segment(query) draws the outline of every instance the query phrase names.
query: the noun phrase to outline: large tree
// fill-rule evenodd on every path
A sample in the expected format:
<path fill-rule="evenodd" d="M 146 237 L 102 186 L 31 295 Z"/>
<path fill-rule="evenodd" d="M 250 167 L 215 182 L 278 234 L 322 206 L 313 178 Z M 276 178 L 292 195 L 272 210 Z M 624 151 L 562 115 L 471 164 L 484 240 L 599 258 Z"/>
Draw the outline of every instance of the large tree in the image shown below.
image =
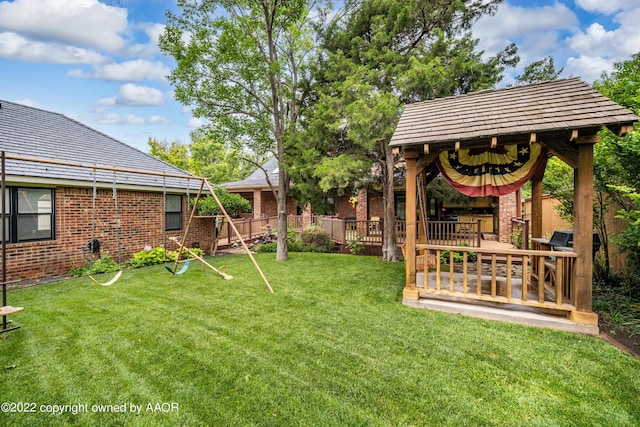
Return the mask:
<path fill-rule="evenodd" d="M 309 101 L 312 107 L 305 123 L 307 129 L 306 144 L 313 142 L 318 154 L 318 162 L 312 175 L 324 191 L 332 187 L 341 187 L 371 178 L 372 168 L 378 171 L 383 188 L 384 224 L 383 261 L 397 261 L 394 197 L 394 170 L 399 159 L 392 154 L 389 142 L 399 118 L 402 104 L 489 88 L 498 82 L 505 67 L 516 64 L 515 46 L 511 45 L 487 60 L 476 49 L 477 41 L 472 38 L 470 31 L 472 23 L 483 14 L 494 12 L 500 1 L 445 1 L 415 0 L 407 2 L 388 0 L 347 1 L 343 11 L 323 27 L 322 46 L 314 67 L 314 98 Z M 306 150 L 301 150 L 307 158 L 311 155 Z"/>
<path fill-rule="evenodd" d="M 188 171 L 189 169 L 189 150 L 187 146 L 176 140 L 170 142 L 166 141 L 160 141 L 155 138 L 150 137 L 147 142 L 149 149 L 149 154 L 165 162 L 173 165 L 183 170 Z"/>
<path fill-rule="evenodd" d="M 294 137 L 301 107 L 300 82 L 302 70 L 308 53 L 313 46 L 310 30 L 308 2 L 301 0 L 240 0 L 236 1 L 218 0 L 179 0 L 178 5 L 182 10 L 181 14 L 168 13 L 167 26 L 159 42 L 163 52 L 174 57 L 177 63 L 169 78 L 175 88 L 176 98 L 186 105 L 194 106 L 194 115 L 209 120 L 208 130 L 218 140 L 242 145 L 242 152 L 251 152 L 260 157 L 271 151 L 284 166 L 287 140 Z M 286 205 L 289 188 L 289 176 L 285 167 L 279 167 L 278 190 L 273 189 L 278 204 L 278 237 L 277 260 L 287 260 L 287 216 Z"/>
<path fill-rule="evenodd" d="M 594 159 L 594 184 L 599 193 L 606 193 L 607 199 L 614 200 L 622 209 L 619 213 L 620 217 L 626 221 L 626 228 L 615 240 L 628 255 L 630 271 L 636 277 L 636 281 L 640 283 L 640 212 L 640 130 L 637 122 L 633 131 L 621 138 L 606 129 L 600 132 L 601 142 L 595 146 Z M 640 115 L 640 53 L 634 55 L 628 60 L 614 64 L 614 71 L 610 73 L 603 73 L 600 79 L 593 84 L 594 88 L 617 103 Z M 608 275 L 610 266 L 606 263 L 604 274 Z"/>

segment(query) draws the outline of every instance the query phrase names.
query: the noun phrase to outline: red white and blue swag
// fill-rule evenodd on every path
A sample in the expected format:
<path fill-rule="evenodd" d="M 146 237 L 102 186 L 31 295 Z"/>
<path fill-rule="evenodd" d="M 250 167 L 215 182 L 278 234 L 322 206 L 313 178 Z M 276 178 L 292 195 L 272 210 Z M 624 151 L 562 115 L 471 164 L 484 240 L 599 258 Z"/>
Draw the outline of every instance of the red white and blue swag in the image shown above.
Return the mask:
<path fill-rule="evenodd" d="M 436 161 L 441 175 L 455 188 L 462 193 L 471 197 L 490 196 L 500 196 L 508 194 L 522 187 L 538 169 L 545 166 L 546 160 L 546 149 L 537 143 L 500 146 L 495 148 L 469 149 L 463 149 L 456 151 L 442 151 Z"/>

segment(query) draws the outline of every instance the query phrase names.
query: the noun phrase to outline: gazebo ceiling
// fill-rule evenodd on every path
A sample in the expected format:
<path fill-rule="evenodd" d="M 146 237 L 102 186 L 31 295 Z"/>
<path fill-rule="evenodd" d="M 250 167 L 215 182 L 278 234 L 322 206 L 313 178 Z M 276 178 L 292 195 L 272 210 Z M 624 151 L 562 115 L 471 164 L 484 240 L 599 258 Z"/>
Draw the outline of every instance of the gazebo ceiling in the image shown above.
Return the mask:
<path fill-rule="evenodd" d="M 604 126 L 609 127 L 615 134 L 622 135 L 632 130 L 632 124 L 639 119 L 635 114 L 615 103 L 576 77 L 494 90 L 488 90 L 411 104 L 406 106 L 390 143 L 393 148 L 417 149 L 426 153 L 463 148 L 484 147 L 538 141 L 549 147 L 553 152 L 569 164 L 575 164 L 577 156 L 576 144 L 596 141 L 597 132 Z"/>

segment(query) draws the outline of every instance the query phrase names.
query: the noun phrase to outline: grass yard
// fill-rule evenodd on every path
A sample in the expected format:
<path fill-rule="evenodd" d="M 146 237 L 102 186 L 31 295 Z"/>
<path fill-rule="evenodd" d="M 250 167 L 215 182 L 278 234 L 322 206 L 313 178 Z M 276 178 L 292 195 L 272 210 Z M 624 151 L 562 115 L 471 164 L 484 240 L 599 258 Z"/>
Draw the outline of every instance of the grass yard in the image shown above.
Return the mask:
<path fill-rule="evenodd" d="M 0 336 L 1 402 L 14 402 L 0 413 L 0 426 L 82 425 L 207 426 L 401 426 L 406 425 L 537 426 L 640 426 L 640 362 L 597 338 L 516 325 L 505 324 L 401 306 L 404 265 L 381 263 L 378 258 L 291 252 L 289 262 L 277 263 L 273 253 L 255 256 L 276 292 L 270 295 L 246 255 L 213 258 L 213 266 L 224 265 L 235 280 L 225 281 L 209 271 L 201 272 L 196 262 L 185 275 L 173 277 L 160 266 L 126 271 L 120 281 L 108 288 L 93 285 L 85 278 L 9 291 L 9 304 L 26 308 L 12 317 L 23 328 Z M 66 411 L 62 414 L 45 413 L 54 409 Z M 4 412 L 8 409 L 36 412 Z"/>

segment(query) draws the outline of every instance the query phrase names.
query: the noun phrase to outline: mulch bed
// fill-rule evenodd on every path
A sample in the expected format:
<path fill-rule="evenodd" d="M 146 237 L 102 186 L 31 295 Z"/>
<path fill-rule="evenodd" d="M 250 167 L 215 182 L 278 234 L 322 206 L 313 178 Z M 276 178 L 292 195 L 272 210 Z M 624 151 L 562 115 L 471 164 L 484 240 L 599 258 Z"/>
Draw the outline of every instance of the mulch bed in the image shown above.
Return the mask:
<path fill-rule="evenodd" d="M 640 360 L 640 334 L 635 333 L 624 326 L 613 325 L 601 320 L 599 325 L 601 333 L 601 336 L 604 340 L 630 354 L 637 359 Z"/>

